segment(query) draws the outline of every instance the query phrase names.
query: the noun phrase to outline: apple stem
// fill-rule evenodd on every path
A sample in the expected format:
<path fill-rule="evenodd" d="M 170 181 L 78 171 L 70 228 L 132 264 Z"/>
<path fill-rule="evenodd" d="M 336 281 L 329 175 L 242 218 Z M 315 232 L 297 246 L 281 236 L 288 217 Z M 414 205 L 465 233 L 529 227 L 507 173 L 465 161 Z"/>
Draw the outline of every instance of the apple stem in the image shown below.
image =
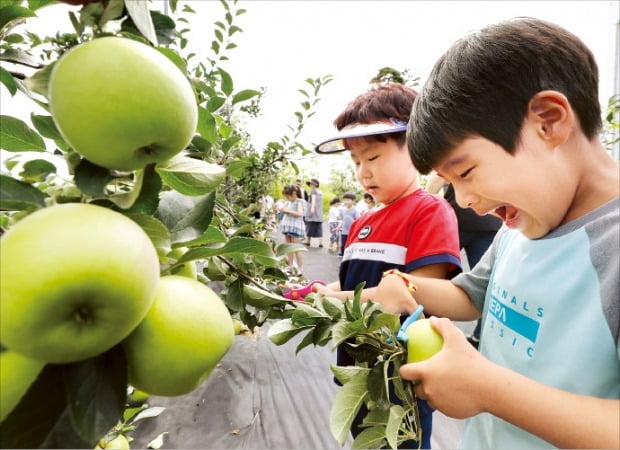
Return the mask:
<path fill-rule="evenodd" d="M 141 151 L 148 155 L 154 154 L 156 150 L 156 145 L 154 144 L 149 144 L 151 145 L 147 145 L 140 148 Z"/>
<path fill-rule="evenodd" d="M 75 314 L 75 318 L 76 322 L 81 323 L 91 323 L 92 321 L 92 315 L 91 315 L 89 310 L 83 307 L 80 307 L 76 309 Z"/>

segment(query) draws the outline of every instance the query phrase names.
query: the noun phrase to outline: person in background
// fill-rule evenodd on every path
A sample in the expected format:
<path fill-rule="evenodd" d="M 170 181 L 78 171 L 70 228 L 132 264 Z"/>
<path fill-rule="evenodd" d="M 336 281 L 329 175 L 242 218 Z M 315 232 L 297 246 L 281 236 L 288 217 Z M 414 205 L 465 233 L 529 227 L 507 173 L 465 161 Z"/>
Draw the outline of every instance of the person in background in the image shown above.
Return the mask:
<path fill-rule="evenodd" d="M 459 231 L 459 240 L 461 249 L 465 251 L 470 270 L 475 266 L 489 247 L 502 224 L 501 219 L 490 214 L 483 215 L 479 215 L 470 208 L 463 208 L 458 205 L 453 186 L 447 183 L 433 171 L 430 175 L 425 189 L 432 194 L 439 194 L 443 189 L 443 196 L 454 209 L 457 219 Z M 474 347 L 478 348 L 480 340 L 481 320 L 478 319 L 473 334 L 467 338 Z"/>
<path fill-rule="evenodd" d="M 459 40 L 437 61 L 413 108 L 407 136 L 411 158 L 422 174 L 434 170 L 454 187 L 458 203 L 481 214 L 493 213 L 504 221 L 491 246 L 473 269 L 450 280 L 409 277 L 417 287 L 414 300 L 424 306 L 426 312 L 442 318 L 431 318 L 432 327 L 443 336 L 443 349 L 426 361 L 403 365 L 399 372 L 405 380 L 415 380 L 415 393 L 446 415 L 466 419 L 461 447 L 466 448 L 620 448 L 620 166 L 600 141 L 602 122 L 598 88 L 598 68 L 591 51 L 577 36 L 553 23 L 531 18 L 518 18 L 490 25 Z M 482 331 L 479 352 L 468 344 L 462 332 L 450 320 L 473 320 L 482 316 Z M 391 274 L 383 279 L 377 295 L 389 284 L 394 285 L 384 298 L 413 298 Z"/>
<path fill-rule="evenodd" d="M 453 210 L 444 199 L 428 193 L 421 188 L 419 175 L 409 156 L 406 143 L 407 122 L 417 92 L 399 83 L 376 84 L 349 103 L 334 123 L 340 133 L 318 145 L 316 149 L 318 153 L 348 152 L 355 167 L 356 176 L 363 189 L 384 205 L 381 209 L 358 218 L 350 227 L 339 272 L 339 280 L 324 286 L 317 286 L 317 291 L 329 297 L 345 300 L 354 296 L 354 289 L 362 282 L 366 283 L 360 294 L 360 301 L 374 300 L 377 286 L 386 272 L 411 273 L 426 277 L 446 278 L 460 271 L 460 255 L 456 218 Z M 409 440 L 402 443 L 399 448 L 429 448 L 432 429 L 432 410 L 423 402 L 418 402 L 421 437 L 419 441 Z M 413 299 L 398 304 L 384 298 L 382 305 L 386 312 L 404 315 L 413 313 Z M 337 349 L 338 366 L 352 366 L 356 360 L 349 354 L 346 342 Z M 350 429 L 355 438 L 363 429 L 362 422 L 368 411 L 363 404 Z M 354 206 L 355 195 L 345 194 L 344 198 L 349 208 L 357 213 Z M 399 401 L 392 396 L 394 403 Z"/>
<path fill-rule="evenodd" d="M 284 235 L 286 243 L 300 243 L 304 237 L 305 227 L 303 220 L 304 205 L 302 200 L 299 196 L 299 188 L 294 185 L 286 185 L 283 189 L 282 193 L 286 200 L 280 207 L 278 211 L 282 213 L 282 218 L 279 225 L 280 232 Z M 296 252 L 287 254 L 288 268 L 292 274 L 302 275 L 302 257 L 301 252 Z"/>
<path fill-rule="evenodd" d="M 361 216 L 355 206 L 356 196 L 352 192 L 348 192 L 343 195 L 343 205 L 340 209 L 340 218 L 341 222 L 339 256 L 342 257 L 345 246 L 352 223 Z"/>
<path fill-rule="evenodd" d="M 318 239 L 319 243 L 318 247 L 323 249 L 323 194 L 319 188 L 320 184 L 316 178 L 312 178 L 307 184 L 311 189 L 308 199 L 305 218 L 306 224 L 306 234 L 307 240 L 304 245 L 311 246 L 312 238 Z"/>
<path fill-rule="evenodd" d="M 367 212 L 368 209 L 368 206 L 363 196 L 356 204 L 355 207 L 361 217 L 363 215 Z"/>
<path fill-rule="evenodd" d="M 365 192 L 363 196 L 363 200 L 366 205 L 366 211 L 360 215 L 362 215 L 374 212 L 379 209 L 379 207 L 376 203 L 374 198 L 370 193 L 366 192 Z"/>
<path fill-rule="evenodd" d="M 298 191 L 300 194 L 299 198 L 300 198 L 307 202 L 309 198 L 307 191 L 303 188 L 302 181 L 301 179 L 296 179 L 295 184 L 295 185 L 298 189 Z"/>
<path fill-rule="evenodd" d="M 342 222 L 340 216 L 340 197 L 334 197 L 330 202 L 329 214 L 328 219 L 328 223 L 330 234 L 330 240 L 329 251 L 339 252 L 340 244 L 340 234 Z"/>

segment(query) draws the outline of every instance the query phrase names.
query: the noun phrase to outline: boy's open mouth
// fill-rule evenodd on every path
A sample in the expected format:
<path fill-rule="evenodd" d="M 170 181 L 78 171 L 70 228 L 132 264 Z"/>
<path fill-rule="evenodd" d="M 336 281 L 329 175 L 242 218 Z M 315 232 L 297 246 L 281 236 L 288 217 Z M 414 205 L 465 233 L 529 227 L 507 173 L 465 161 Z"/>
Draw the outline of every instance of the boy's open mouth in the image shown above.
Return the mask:
<path fill-rule="evenodd" d="M 509 222 L 518 216 L 518 210 L 513 207 L 504 205 L 499 207 L 494 210 L 494 214 L 501 218 L 505 222 Z"/>

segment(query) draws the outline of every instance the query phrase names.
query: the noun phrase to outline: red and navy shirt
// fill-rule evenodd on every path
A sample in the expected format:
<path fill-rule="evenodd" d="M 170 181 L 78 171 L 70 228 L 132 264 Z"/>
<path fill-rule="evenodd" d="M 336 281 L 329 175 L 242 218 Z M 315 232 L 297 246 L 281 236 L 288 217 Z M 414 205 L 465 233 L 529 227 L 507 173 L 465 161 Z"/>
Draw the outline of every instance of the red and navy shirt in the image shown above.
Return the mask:
<path fill-rule="evenodd" d="M 407 273 L 424 266 L 445 263 L 451 264 L 450 276 L 454 276 L 461 271 L 460 252 L 457 221 L 453 208 L 442 198 L 419 189 L 409 195 L 372 213 L 366 214 L 354 222 L 349 233 L 339 272 L 341 290 L 353 290 L 362 281 L 366 282 L 365 287 L 373 287 L 379 284 L 383 271 L 394 268 Z"/>

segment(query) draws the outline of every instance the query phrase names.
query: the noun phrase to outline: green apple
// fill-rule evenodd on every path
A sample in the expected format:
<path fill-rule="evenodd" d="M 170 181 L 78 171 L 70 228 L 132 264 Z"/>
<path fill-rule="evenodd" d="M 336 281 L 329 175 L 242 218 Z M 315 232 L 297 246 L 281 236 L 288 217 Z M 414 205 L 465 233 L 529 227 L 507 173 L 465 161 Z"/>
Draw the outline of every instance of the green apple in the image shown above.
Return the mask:
<path fill-rule="evenodd" d="M 241 321 L 237 319 L 233 319 L 233 324 L 235 336 L 240 334 L 242 330 L 244 325 Z"/>
<path fill-rule="evenodd" d="M 129 393 L 128 399 L 128 403 L 133 406 L 134 405 L 141 405 L 148 401 L 149 397 L 151 396 L 147 393 L 138 389 L 133 388 L 133 389 L 130 395 Z"/>
<path fill-rule="evenodd" d="M 68 203 L 45 208 L 35 212 L 16 223 L 0 240 L 0 341 L 10 349 L 32 358 L 54 363 L 66 363 L 86 359 L 104 352 L 124 339 L 142 320 L 152 304 L 159 275 L 159 261 L 153 244 L 142 228 L 124 215 L 106 208 L 88 204 Z"/>
<path fill-rule="evenodd" d="M 53 68 L 50 80 L 48 96 L 53 119 L 62 135 L 74 150 L 92 162 L 103 167 L 120 170 L 140 169 L 150 163 L 165 161 L 184 150 L 193 137 L 197 124 L 197 103 L 191 84 L 179 68 L 160 52 L 153 48 L 133 40 L 110 36 L 95 39 L 75 47 L 62 56 Z"/>
<path fill-rule="evenodd" d="M 233 322 L 228 310 L 222 301 L 210 288 L 195 280 L 181 276 L 172 275 L 161 277 L 158 284 L 154 303 L 145 318 L 129 337 L 123 341 L 128 363 L 129 384 L 152 395 L 171 396 L 183 395 L 197 388 L 208 376 L 231 346 L 234 340 Z"/>
<path fill-rule="evenodd" d="M 0 422 L 2 422 L 19 403 L 21 399 L 26 393 L 45 365 L 45 362 L 29 358 L 10 350 L 3 350 L 0 354 Z"/>
<path fill-rule="evenodd" d="M 428 319 L 421 319 L 414 322 L 406 328 L 406 333 L 408 337 L 407 346 L 408 353 L 407 358 L 407 363 L 424 361 L 440 351 L 443 346 L 443 338 L 432 326 Z"/>
<path fill-rule="evenodd" d="M 109 441 L 102 439 L 98 442 L 97 446 L 93 449 L 98 450 L 106 449 L 115 450 L 129 450 L 130 446 L 127 438 L 123 434 L 119 434 Z"/>
<path fill-rule="evenodd" d="M 190 261 L 174 268 L 171 272 L 174 276 L 175 275 L 185 276 L 193 279 L 197 279 L 197 267 L 195 261 Z M 180 258 L 188 251 L 188 247 L 180 247 L 172 249 L 167 256 L 172 259 L 173 259 L 172 263 L 176 262 Z"/>

